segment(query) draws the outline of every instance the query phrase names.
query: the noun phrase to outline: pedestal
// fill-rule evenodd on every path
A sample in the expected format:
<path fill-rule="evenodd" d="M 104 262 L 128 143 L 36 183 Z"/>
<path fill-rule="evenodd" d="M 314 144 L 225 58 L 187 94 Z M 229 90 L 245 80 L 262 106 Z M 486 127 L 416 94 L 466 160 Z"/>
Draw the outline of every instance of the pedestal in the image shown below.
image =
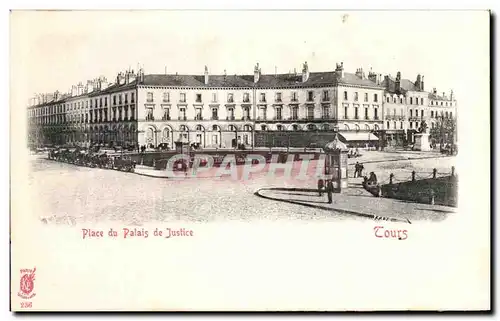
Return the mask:
<path fill-rule="evenodd" d="M 423 151 L 431 151 L 431 149 L 429 141 L 429 134 L 425 133 L 414 134 L 415 143 L 414 144 L 414 150 Z"/>

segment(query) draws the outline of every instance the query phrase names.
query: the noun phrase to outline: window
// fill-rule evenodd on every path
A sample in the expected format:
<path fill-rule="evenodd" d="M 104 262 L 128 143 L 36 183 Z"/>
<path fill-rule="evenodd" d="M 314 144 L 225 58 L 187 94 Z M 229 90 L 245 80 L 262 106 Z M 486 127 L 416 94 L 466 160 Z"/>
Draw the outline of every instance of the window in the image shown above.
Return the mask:
<path fill-rule="evenodd" d="M 450 118 L 453 118 L 452 113 L 451 111 L 449 114 Z"/>
<path fill-rule="evenodd" d="M 122 96 L 120 93 L 119 98 L 119 105 L 123 104 L 122 103 Z"/>
<path fill-rule="evenodd" d="M 275 96 L 276 102 L 280 102 L 282 101 L 282 97 L 280 92 L 276 93 L 276 98 Z"/>
<path fill-rule="evenodd" d="M 396 116 L 396 108 L 394 108 L 393 111 L 393 116 Z"/>
<path fill-rule="evenodd" d="M 314 95 L 313 91 L 308 91 L 308 95 L 307 97 L 308 99 L 306 100 L 310 101 L 313 101 Z"/>
<path fill-rule="evenodd" d="M 218 120 L 218 109 L 216 108 L 212 108 L 212 120 Z"/>
<path fill-rule="evenodd" d="M 276 113 L 276 120 L 282 120 L 282 109 L 281 107 L 277 107 L 275 111 Z"/>
<path fill-rule="evenodd" d="M 424 103 L 424 99 L 422 97 L 421 99 L 421 105 L 425 104 Z"/>
<path fill-rule="evenodd" d="M 393 129 L 396 129 L 396 125 L 397 125 L 395 120 L 393 123 Z"/>
<path fill-rule="evenodd" d="M 294 106 L 296 107 L 292 107 L 292 117 L 291 115 L 292 120 L 297 120 L 298 118 L 298 107 Z"/>
<path fill-rule="evenodd" d="M 234 108 L 231 107 L 227 109 L 228 113 L 228 120 L 233 120 L 235 119 L 234 114 Z"/>
<path fill-rule="evenodd" d="M 409 122 L 409 126 L 411 130 L 413 127 L 413 122 Z"/>
<path fill-rule="evenodd" d="M 354 101 L 358 101 L 358 92 L 355 92 L 354 95 Z"/>
<path fill-rule="evenodd" d="M 265 125 L 261 125 L 261 130 L 265 131 L 266 129 L 267 131 L 267 126 Z"/>
<path fill-rule="evenodd" d="M 125 93 L 124 96 L 124 103 L 127 104 L 128 104 L 128 93 Z"/>
<path fill-rule="evenodd" d="M 202 95 L 200 94 L 196 94 L 196 100 L 195 101 L 199 103 L 202 102 Z"/>
<path fill-rule="evenodd" d="M 170 110 L 169 108 L 165 108 L 163 111 L 162 121 L 163 120 L 170 120 Z"/>
<path fill-rule="evenodd" d="M 419 127 L 419 122 L 415 122 L 415 128 L 418 129 Z"/>
<path fill-rule="evenodd" d="M 344 106 L 344 119 L 348 119 L 348 107 L 346 106 Z"/>
<path fill-rule="evenodd" d="M 277 130 L 279 131 L 283 131 L 283 126 L 281 125 L 277 125 Z"/>
<path fill-rule="evenodd" d="M 217 93 L 212 93 L 212 102 L 217 102 Z"/>
<path fill-rule="evenodd" d="M 418 105 L 419 103 L 419 102 L 418 98 L 415 98 L 415 104 Z"/>
<path fill-rule="evenodd" d="M 445 114 L 445 118 L 448 118 L 448 112 L 446 110 Z"/>
<path fill-rule="evenodd" d="M 135 103 L 135 93 L 132 92 L 131 95 L 131 103 Z"/>
<path fill-rule="evenodd" d="M 244 121 L 245 119 L 248 120 L 250 119 L 250 108 L 248 107 L 244 107 L 243 110 L 244 114 L 243 118 L 244 116 Z"/>
<path fill-rule="evenodd" d="M 424 110 L 421 110 L 421 118 L 425 117 L 424 116 Z"/>
<path fill-rule="evenodd" d="M 132 120 L 133 122 L 135 115 L 135 111 L 134 113 L 135 109 L 134 106 L 131 106 L 130 109 L 131 111 L 130 116 L 130 120 Z"/>
<path fill-rule="evenodd" d="M 183 107 L 179 109 L 179 112 L 180 116 L 179 115 L 180 120 L 185 120 L 187 119 L 186 114 L 186 108 Z"/>
<path fill-rule="evenodd" d="M 377 120 L 378 120 L 378 108 L 374 108 L 374 119 Z"/>
<path fill-rule="evenodd" d="M 355 117 L 355 119 L 359 119 L 358 108 L 356 105 L 354 109 L 355 113 L 354 119 Z"/>
<path fill-rule="evenodd" d="M 180 93 L 180 102 L 186 102 L 186 94 L 184 93 Z"/>
<path fill-rule="evenodd" d="M 250 101 L 249 97 L 249 93 L 244 93 L 243 96 L 243 102 L 248 102 Z"/>
<path fill-rule="evenodd" d="M 344 100 L 348 100 L 348 95 L 347 91 L 344 91 Z"/>
<path fill-rule="evenodd" d="M 393 99 L 393 103 L 397 104 L 395 103 L 397 103 L 397 99 L 395 96 Z"/>
<path fill-rule="evenodd" d="M 148 92 L 147 95 L 147 102 L 153 102 L 153 94 L 152 92 Z M 113 104 L 116 104 L 116 97 L 114 97 L 114 101 L 115 103 Z"/>
<path fill-rule="evenodd" d="M 369 119 L 368 114 L 368 108 L 365 108 L 365 119 Z"/>
<path fill-rule="evenodd" d="M 104 100 L 104 106 L 107 107 L 108 106 L 107 97 L 105 97 Z"/>
<path fill-rule="evenodd" d="M 374 102 L 378 102 L 378 94 L 374 94 Z"/>
<path fill-rule="evenodd" d="M 153 109 L 151 108 L 146 108 L 146 115 L 145 119 L 146 121 L 153 120 L 154 120 L 153 113 Z M 116 116 L 116 109 L 114 109 L 114 113 L 113 117 L 115 120 Z"/>
<path fill-rule="evenodd" d="M 365 93 L 364 96 L 364 102 L 368 102 L 368 93 Z"/>
<path fill-rule="evenodd" d="M 230 103 L 234 102 L 234 97 L 232 93 L 228 93 L 227 98 L 227 102 Z"/>
<path fill-rule="evenodd" d="M 323 109 L 323 118 L 328 119 L 330 118 L 330 108 L 328 106 L 324 106 Z"/>
<path fill-rule="evenodd" d="M 431 105 L 434 105 L 434 101 L 431 101 Z"/>
<path fill-rule="evenodd" d="M 103 102 L 102 98 L 100 98 L 99 103 L 99 107 L 102 107 L 103 106 Z"/>
<path fill-rule="evenodd" d="M 403 129 L 403 123 L 401 120 L 400 125 L 400 129 Z"/>
<path fill-rule="evenodd" d="M 265 93 L 261 93 L 260 96 L 260 101 L 262 102 L 266 102 L 266 94 Z"/>
<path fill-rule="evenodd" d="M 435 123 L 433 121 L 431 124 L 432 129 L 433 128 L 435 128 Z"/>
<path fill-rule="evenodd" d="M 329 99 L 329 92 L 328 90 L 324 90 L 323 93 L 323 101 L 328 101 Z"/>
<path fill-rule="evenodd" d="M 170 93 L 168 92 L 164 92 L 163 95 L 163 102 L 170 102 Z"/>
<path fill-rule="evenodd" d="M 443 102 L 441 102 L 441 106 L 443 106 Z"/>
<path fill-rule="evenodd" d="M 410 118 L 414 117 L 413 116 L 413 110 L 411 109 L 409 110 L 410 114 Z"/>
<path fill-rule="evenodd" d="M 259 109 L 259 119 L 262 120 L 266 120 L 267 118 L 267 111 L 266 107 L 264 107 Z"/>
<path fill-rule="evenodd" d="M 434 118 L 434 111 L 431 111 L 431 118 Z"/>
<path fill-rule="evenodd" d="M 295 101 L 294 102 L 298 101 L 297 92 L 292 92 L 291 101 Z"/>
<path fill-rule="evenodd" d="M 307 109 L 307 119 L 314 119 L 314 107 L 310 106 Z"/>
<path fill-rule="evenodd" d="M 200 108 L 196 108 L 195 110 L 196 114 L 195 116 L 195 120 L 200 120 L 204 119 L 202 117 L 202 109 Z"/>
<path fill-rule="evenodd" d="M 413 104 L 413 99 L 414 98 L 410 97 L 410 104 Z"/>

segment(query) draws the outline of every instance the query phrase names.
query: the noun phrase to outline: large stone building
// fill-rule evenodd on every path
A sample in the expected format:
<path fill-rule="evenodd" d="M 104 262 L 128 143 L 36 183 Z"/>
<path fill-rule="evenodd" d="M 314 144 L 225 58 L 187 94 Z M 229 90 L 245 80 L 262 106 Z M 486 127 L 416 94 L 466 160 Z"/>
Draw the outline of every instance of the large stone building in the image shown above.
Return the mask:
<path fill-rule="evenodd" d="M 443 113 L 452 117 L 456 115 L 456 103 L 453 96 L 438 96 L 435 90 L 430 93 L 424 91 L 423 77 L 418 76 L 416 82 L 402 79 L 399 72 L 396 79 L 369 71 L 367 77 L 361 67 L 354 73 L 345 73 L 343 63 L 338 64 L 333 72 L 310 72 L 306 61 L 300 73 L 276 74 L 262 74 L 258 64 L 254 68 L 254 73 L 247 75 L 212 75 L 206 66 L 204 72 L 196 75 L 160 74 L 144 74 L 144 70 L 120 72 L 111 84 L 103 77 L 73 86 L 68 94 L 55 93 L 35 96 L 28 109 L 29 125 L 29 144 L 33 145 L 69 143 L 83 145 L 98 143 L 121 145 L 157 146 L 162 143 L 172 147 L 176 141 L 197 142 L 203 147 L 231 148 L 238 144 L 259 145 L 257 138 L 267 134 L 283 132 L 290 136 L 302 137 L 312 133 L 328 134 L 336 130 L 349 142 L 364 143 L 376 142 L 381 133 L 386 133 L 390 143 L 407 138 L 409 130 L 418 127 L 422 117 L 427 117 L 432 125 L 434 117 Z"/>

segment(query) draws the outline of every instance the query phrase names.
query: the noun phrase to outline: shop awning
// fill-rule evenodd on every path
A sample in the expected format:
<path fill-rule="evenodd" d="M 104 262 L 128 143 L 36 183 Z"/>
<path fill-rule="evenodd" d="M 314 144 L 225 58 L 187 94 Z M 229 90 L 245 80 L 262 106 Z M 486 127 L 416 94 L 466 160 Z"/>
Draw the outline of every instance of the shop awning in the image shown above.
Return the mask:
<path fill-rule="evenodd" d="M 365 132 L 340 132 L 339 134 L 347 141 L 378 141 L 378 137 L 376 137 L 373 133 Z"/>

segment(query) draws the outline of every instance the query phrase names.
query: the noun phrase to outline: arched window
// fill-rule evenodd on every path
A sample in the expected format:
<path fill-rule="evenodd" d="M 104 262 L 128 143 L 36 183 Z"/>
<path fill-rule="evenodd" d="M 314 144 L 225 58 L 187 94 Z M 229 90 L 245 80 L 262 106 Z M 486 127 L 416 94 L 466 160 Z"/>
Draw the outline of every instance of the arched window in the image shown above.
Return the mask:
<path fill-rule="evenodd" d="M 400 98 L 400 103 L 403 104 L 403 98 Z"/>
<path fill-rule="evenodd" d="M 322 126 L 322 130 L 327 131 L 330 129 L 330 128 L 329 124 L 323 124 Z"/>
<path fill-rule="evenodd" d="M 390 97 L 387 97 L 387 103 L 391 102 L 390 101 Z"/>
<path fill-rule="evenodd" d="M 356 131 L 360 131 L 360 126 L 356 124 L 355 127 Z"/>
<path fill-rule="evenodd" d="M 413 99 L 414 98 L 410 97 L 410 104 L 413 104 Z"/>
<path fill-rule="evenodd" d="M 374 130 L 378 131 L 379 129 L 379 127 L 376 123 L 374 126 Z"/>
<path fill-rule="evenodd" d="M 213 125 L 212 128 L 213 131 L 218 131 L 219 129 L 220 128 L 216 125 Z"/>
<path fill-rule="evenodd" d="M 297 124 L 293 124 L 292 127 L 293 130 L 295 131 L 299 131 L 299 126 Z"/>
<path fill-rule="evenodd" d="M 365 124 L 365 130 L 368 130 L 369 132 L 370 128 L 368 124 L 367 124 Z"/>
<path fill-rule="evenodd" d="M 346 130 L 350 130 L 349 126 L 346 124 L 344 126 L 345 131 Z"/>
<path fill-rule="evenodd" d="M 196 131 L 203 131 L 204 130 L 202 125 L 197 125 L 196 127 Z"/>
<path fill-rule="evenodd" d="M 261 130 L 265 131 L 266 129 L 267 131 L 267 126 L 265 125 L 261 125 Z"/>
<path fill-rule="evenodd" d="M 393 99 L 394 104 L 395 103 L 397 103 L 397 98 L 395 96 Z"/>
<path fill-rule="evenodd" d="M 244 131 L 252 131 L 252 127 L 249 125 L 244 125 L 243 128 Z"/>
<path fill-rule="evenodd" d="M 276 127 L 278 131 L 282 131 L 283 130 L 283 126 L 281 125 L 277 125 Z"/>
<path fill-rule="evenodd" d="M 164 138 L 166 138 L 170 137 L 170 130 L 168 127 L 163 129 L 163 133 L 162 133 Z"/>
<path fill-rule="evenodd" d="M 236 127 L 233 125 L 229 125 L 228 128 L 229 131 L 236 131 Z"/>
<path fill-rule="evenodd" d="M 308 123 L 307 128 L 309 131 L 313 131 L 316 130 L 316 126 L 313 124 L 309 124 Z"/>

